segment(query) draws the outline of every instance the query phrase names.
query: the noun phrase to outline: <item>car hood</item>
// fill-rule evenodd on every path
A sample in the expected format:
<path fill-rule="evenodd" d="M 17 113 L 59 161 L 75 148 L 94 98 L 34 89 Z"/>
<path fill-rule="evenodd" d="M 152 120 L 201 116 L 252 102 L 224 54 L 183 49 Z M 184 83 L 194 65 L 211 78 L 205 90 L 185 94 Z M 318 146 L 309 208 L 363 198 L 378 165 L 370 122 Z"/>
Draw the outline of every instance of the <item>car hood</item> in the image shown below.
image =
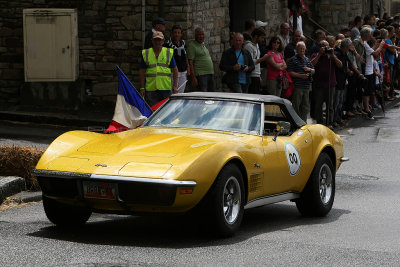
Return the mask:
<path fill-rule="evenodd" d="M 128 156 L 137 156 L 149 158 L 172 158 L 179 154 L 185 153 L 187 150 L 202 147 L 208 147 L 218 142 L 241 138 L 241 135 L 231 134 L 220 132 L 210 131 L 160 128 L 149 128 L 142 128 L 127 132 L 127 134 L 118 138 L 106 138 L 109 136 L 103 136 L 92 140 L 78 149 L 79 152 L 95 153 L 113 155 L 118 154 Z"/>
<path fill-rule="evenodd" d="M 244 137 L 242 134 L 235 134 L 218 131 L 183 129 L 145 127 L 130 131 L 109 135 L 97 134 L 87 142 L 79 147 L 75 150 L 61 155 L 50 162 L 46 169 L 53 170 L 99 174 L 143 177 L 158 178 L 170 178 L 175 177 L 203 153 L 219 143 L 224 142 L 236 142 Z M 171 173 L 171 169 L 176 170 Z"/>

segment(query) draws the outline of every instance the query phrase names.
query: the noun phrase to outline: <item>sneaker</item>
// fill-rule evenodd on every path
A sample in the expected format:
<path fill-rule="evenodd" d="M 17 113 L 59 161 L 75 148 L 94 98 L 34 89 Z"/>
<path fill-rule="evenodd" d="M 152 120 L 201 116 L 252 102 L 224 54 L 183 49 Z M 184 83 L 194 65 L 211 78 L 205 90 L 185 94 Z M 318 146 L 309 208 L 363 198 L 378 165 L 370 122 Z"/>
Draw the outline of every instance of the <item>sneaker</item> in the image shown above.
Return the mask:
<path fill-rule="evenodd" d="M 368 112 L 367 114 L 367 118 L 371 120 L 374 120 L 374 116 L 373 116 L 372 112 Z"/>
<path fill-rule="evenodd" d="M 379 103 L 375 103 L 374 105 L 373 103 L 373 107 L 377 109 L 381 109 L 382 108 L 380 104 Z"/>

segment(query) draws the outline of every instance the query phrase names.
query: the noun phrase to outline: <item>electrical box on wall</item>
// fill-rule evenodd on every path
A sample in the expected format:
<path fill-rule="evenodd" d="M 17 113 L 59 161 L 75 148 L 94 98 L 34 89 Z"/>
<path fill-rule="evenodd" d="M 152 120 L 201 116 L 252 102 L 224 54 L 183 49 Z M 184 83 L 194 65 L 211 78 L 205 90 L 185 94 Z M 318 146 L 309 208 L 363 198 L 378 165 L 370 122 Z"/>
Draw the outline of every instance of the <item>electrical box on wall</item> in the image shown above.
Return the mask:
<path fill-rule="evenodd" d="M 67 81 L 74 81 L 78 78 L 79 72 L 79 59 L 78 34 L 77 13 L 76 9 L 23 9 L 23 16 L 24 44 L 24 58 L 25 82 L 44 82 Z"/>

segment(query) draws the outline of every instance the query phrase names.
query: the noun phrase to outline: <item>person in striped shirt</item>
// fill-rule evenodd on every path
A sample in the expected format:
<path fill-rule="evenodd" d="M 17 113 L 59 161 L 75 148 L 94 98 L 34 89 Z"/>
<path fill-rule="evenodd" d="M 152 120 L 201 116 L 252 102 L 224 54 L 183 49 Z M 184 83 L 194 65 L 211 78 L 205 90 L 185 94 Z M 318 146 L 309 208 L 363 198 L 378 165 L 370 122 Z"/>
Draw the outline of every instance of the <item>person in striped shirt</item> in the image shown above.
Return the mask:
<path fill-rule="evenodd" d="M 292 104 L 295 110 L 301 118 L 305 121 L 307 121 L 307 116 L 310 110 L 310 105 L 309 96 L 310 88 L 312 81 L 312 76 L 315 72 L 314 67 L 309 58 L 305 56 L 306 50 L 306 46 L 304 42 L 301 41 L 296 44 L 296 50 L 297 54 L 290 59 L 288 65 L 287 69 L 293 80 L 295 88 L 292 95 Z"/>

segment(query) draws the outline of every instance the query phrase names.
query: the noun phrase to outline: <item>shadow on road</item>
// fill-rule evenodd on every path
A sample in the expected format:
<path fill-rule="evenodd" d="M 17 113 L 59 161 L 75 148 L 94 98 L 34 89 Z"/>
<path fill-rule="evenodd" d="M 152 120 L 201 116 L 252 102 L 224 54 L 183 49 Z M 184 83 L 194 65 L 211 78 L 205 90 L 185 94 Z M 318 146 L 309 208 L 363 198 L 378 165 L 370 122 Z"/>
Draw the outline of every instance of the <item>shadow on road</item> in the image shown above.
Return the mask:
<path fill-rule="evenodd" d="M 201 247 L 218 246 L 241 242 L 258 235 L 279 231 L 291 231 L 292 228 L 302 225 L 307 225 L 328 224 L 337 220 L 344 214 L 349 214 L 351 211 L 336 209 L 332 209 L 328 216 L 323 218 L 305 218 L 300 215 L 294 205 L 276 204 L 248 210 L 246 210 L 242 224 L 239 230 L 234 237 L 224 239 L 216 238 L 212 233 L 211 229 L 206 229 L 194 222 L 192 217 L 183 215 L 133 216 L 124 216 L 95 214 L 91 220 L 85 225 L 79 228 L 72 229 L 61 228 L 54 226 L 45 227 L 38 231 L 27 235 L 36 237 L 53 239 L 81 243 L 106 245 L 121 246 L 155 247 L 162 248 L 178 248 Z"/>

